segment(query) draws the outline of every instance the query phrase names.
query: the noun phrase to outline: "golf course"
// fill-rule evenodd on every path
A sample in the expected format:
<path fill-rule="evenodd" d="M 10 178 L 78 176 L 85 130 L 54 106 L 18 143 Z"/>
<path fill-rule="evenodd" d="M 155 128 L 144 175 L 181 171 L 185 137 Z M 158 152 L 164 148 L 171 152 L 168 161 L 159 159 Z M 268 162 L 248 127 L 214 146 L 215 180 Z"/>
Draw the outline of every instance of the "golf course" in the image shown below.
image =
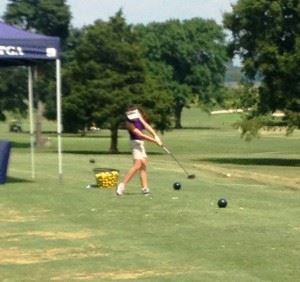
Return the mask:
<path fill-rule="evenodd" d="M 116 197 L 114 188 L 85 188 L 90 184 L 96 184 L 93 168 L 112 168 L 120 171 L 120 179 L 124 176 L 132 163 L 127 131 L 119 130 L 119 154 L 109 154 L 110 132 L 105 129 L 82 136 L 78 134 L 63 134 L 63 180 L 59 182 L 57 162 L 57 142 L 54 123 L 45 121 L 45 136 L 49 137 L 48 146 L 35 151 L 36 178 L 31 179 L 31 170 L 29 126 L 26 120 L 21 123 L 25 132 L 13 133 L 8 132 L 8 121 L 0 123 L 1 139 L 11 141 L 12 145 L 6 184 L 0 186 L 0 281 L 151 281 L 155 282 L 180 281 L 248 281 L 255 282 L 264 281 L 293 282 L 300 279 L 300 130 L 286 137 L 284 128 L 265 128 L 258 137 L 248 142 L 240 137 L 240 132 L 231 125 L 239 119 L 239 113 L 210 115 L 195 107 L 184 110 L 182 117 L 183 129 L 166 131 L 161 137 L 162 141 L 189 173 L 195 174 L 195 179 L 188 179 L 180 166 L 161 148 L 150 143 L 146 144 L 149 160 L 149 181 L 151 192 L 149 196 L 142 196 L 137 176 L 128 186 L 124 196 Z M 227 200 L 227 208 L 219 208 L 217 202 L 221 197 Z M 181 189 L 173 189 L 174 182 L 180 182 Z"/>

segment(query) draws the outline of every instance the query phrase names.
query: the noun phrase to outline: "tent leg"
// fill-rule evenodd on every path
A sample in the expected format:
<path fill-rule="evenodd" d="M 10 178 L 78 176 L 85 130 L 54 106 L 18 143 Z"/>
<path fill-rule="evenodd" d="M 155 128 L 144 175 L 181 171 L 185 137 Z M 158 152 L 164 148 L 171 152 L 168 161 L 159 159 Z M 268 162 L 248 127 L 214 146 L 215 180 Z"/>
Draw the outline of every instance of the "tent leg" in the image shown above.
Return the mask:
<path fill-rule="evenodd" d="M 56 89 L 57 109 L 57 131 L 58 151 L 58 170 L 60 184 L 62 182 L 63 178 L 62 159 L 62 116 L 61 89 L 61 63 L 59 59 L 56 59 Z"/>
<path fill-rule="evenodd" d="M 30 67 L 28 67 L 28 93 L 29 109 L 30 129 L 30 137 L 31 157 L 31 165 L 32 179 L 35 179 L 35 144 L 34 128 L 33 105 L 33 87 L 32 68 Z"/>

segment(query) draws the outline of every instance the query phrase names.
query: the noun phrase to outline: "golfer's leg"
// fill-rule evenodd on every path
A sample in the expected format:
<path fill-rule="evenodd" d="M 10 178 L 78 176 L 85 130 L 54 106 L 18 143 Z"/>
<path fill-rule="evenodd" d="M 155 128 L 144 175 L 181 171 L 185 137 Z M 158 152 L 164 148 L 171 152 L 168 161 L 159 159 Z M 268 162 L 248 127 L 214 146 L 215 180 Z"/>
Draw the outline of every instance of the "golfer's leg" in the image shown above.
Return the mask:
<path fill-rule="evenodd" d="M 141 160 L 134 160 L 134 163 L 130 170 L 128 172 L 126 176 L 125 177 L 123 182 L 126 187 L 127 184 L 132 178 L 135 174 L 141 167 L 142 163 Z"/>
<path fill-rule="evenodd" d="M 144 188 L 148 188 L 148 184 L 147 169 L 147 160 L 145 159 L 144 158 L 141 162 L 140 175 L 140 179 L 141 187 Z"/>

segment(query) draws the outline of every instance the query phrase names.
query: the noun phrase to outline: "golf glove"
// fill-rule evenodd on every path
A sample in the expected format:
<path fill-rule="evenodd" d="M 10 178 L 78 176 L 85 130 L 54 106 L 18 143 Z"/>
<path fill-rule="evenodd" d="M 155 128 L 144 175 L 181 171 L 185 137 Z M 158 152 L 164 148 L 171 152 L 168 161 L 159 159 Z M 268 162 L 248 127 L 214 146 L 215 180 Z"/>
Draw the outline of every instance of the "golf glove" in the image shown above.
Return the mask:
<path fill-rule="evenodd" d="M 158 145 L 161 146 L 163 145 L 162 141 L 160 139 L 156 134 L 154 137 L 154 138 Z"/>

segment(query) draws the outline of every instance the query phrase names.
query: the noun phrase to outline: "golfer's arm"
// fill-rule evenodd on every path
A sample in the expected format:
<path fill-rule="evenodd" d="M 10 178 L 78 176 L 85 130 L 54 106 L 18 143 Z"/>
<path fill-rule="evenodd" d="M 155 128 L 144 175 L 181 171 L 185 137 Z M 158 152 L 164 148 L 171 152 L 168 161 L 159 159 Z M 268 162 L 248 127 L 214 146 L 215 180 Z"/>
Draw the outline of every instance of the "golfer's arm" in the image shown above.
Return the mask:
<path fill-rule="evenodd" d="M 133 131 L 136 135 L 145 140 L 152 141 L 150 142 L 156 143 L 156 140 L 152 137 L 141 132 L 139 129 L 135 128 Z"/>
<path fill-rule="evenodd" d="M 150 136 L 149 136 L 145 134 L 141 131 L 133 126 L 132 124 L 128 123 L 126 125 L 128 130 L 130 131 L 139 137 L 145 140 L 150 141 L 156 143 L 155 139 Z"/>
<path fill-rule="evenodd" d="M 148 131 L 154 138 L 157 134 L 153 128 L 141 117 L 140 119 L 144 126 L 147 131 Z"/>

